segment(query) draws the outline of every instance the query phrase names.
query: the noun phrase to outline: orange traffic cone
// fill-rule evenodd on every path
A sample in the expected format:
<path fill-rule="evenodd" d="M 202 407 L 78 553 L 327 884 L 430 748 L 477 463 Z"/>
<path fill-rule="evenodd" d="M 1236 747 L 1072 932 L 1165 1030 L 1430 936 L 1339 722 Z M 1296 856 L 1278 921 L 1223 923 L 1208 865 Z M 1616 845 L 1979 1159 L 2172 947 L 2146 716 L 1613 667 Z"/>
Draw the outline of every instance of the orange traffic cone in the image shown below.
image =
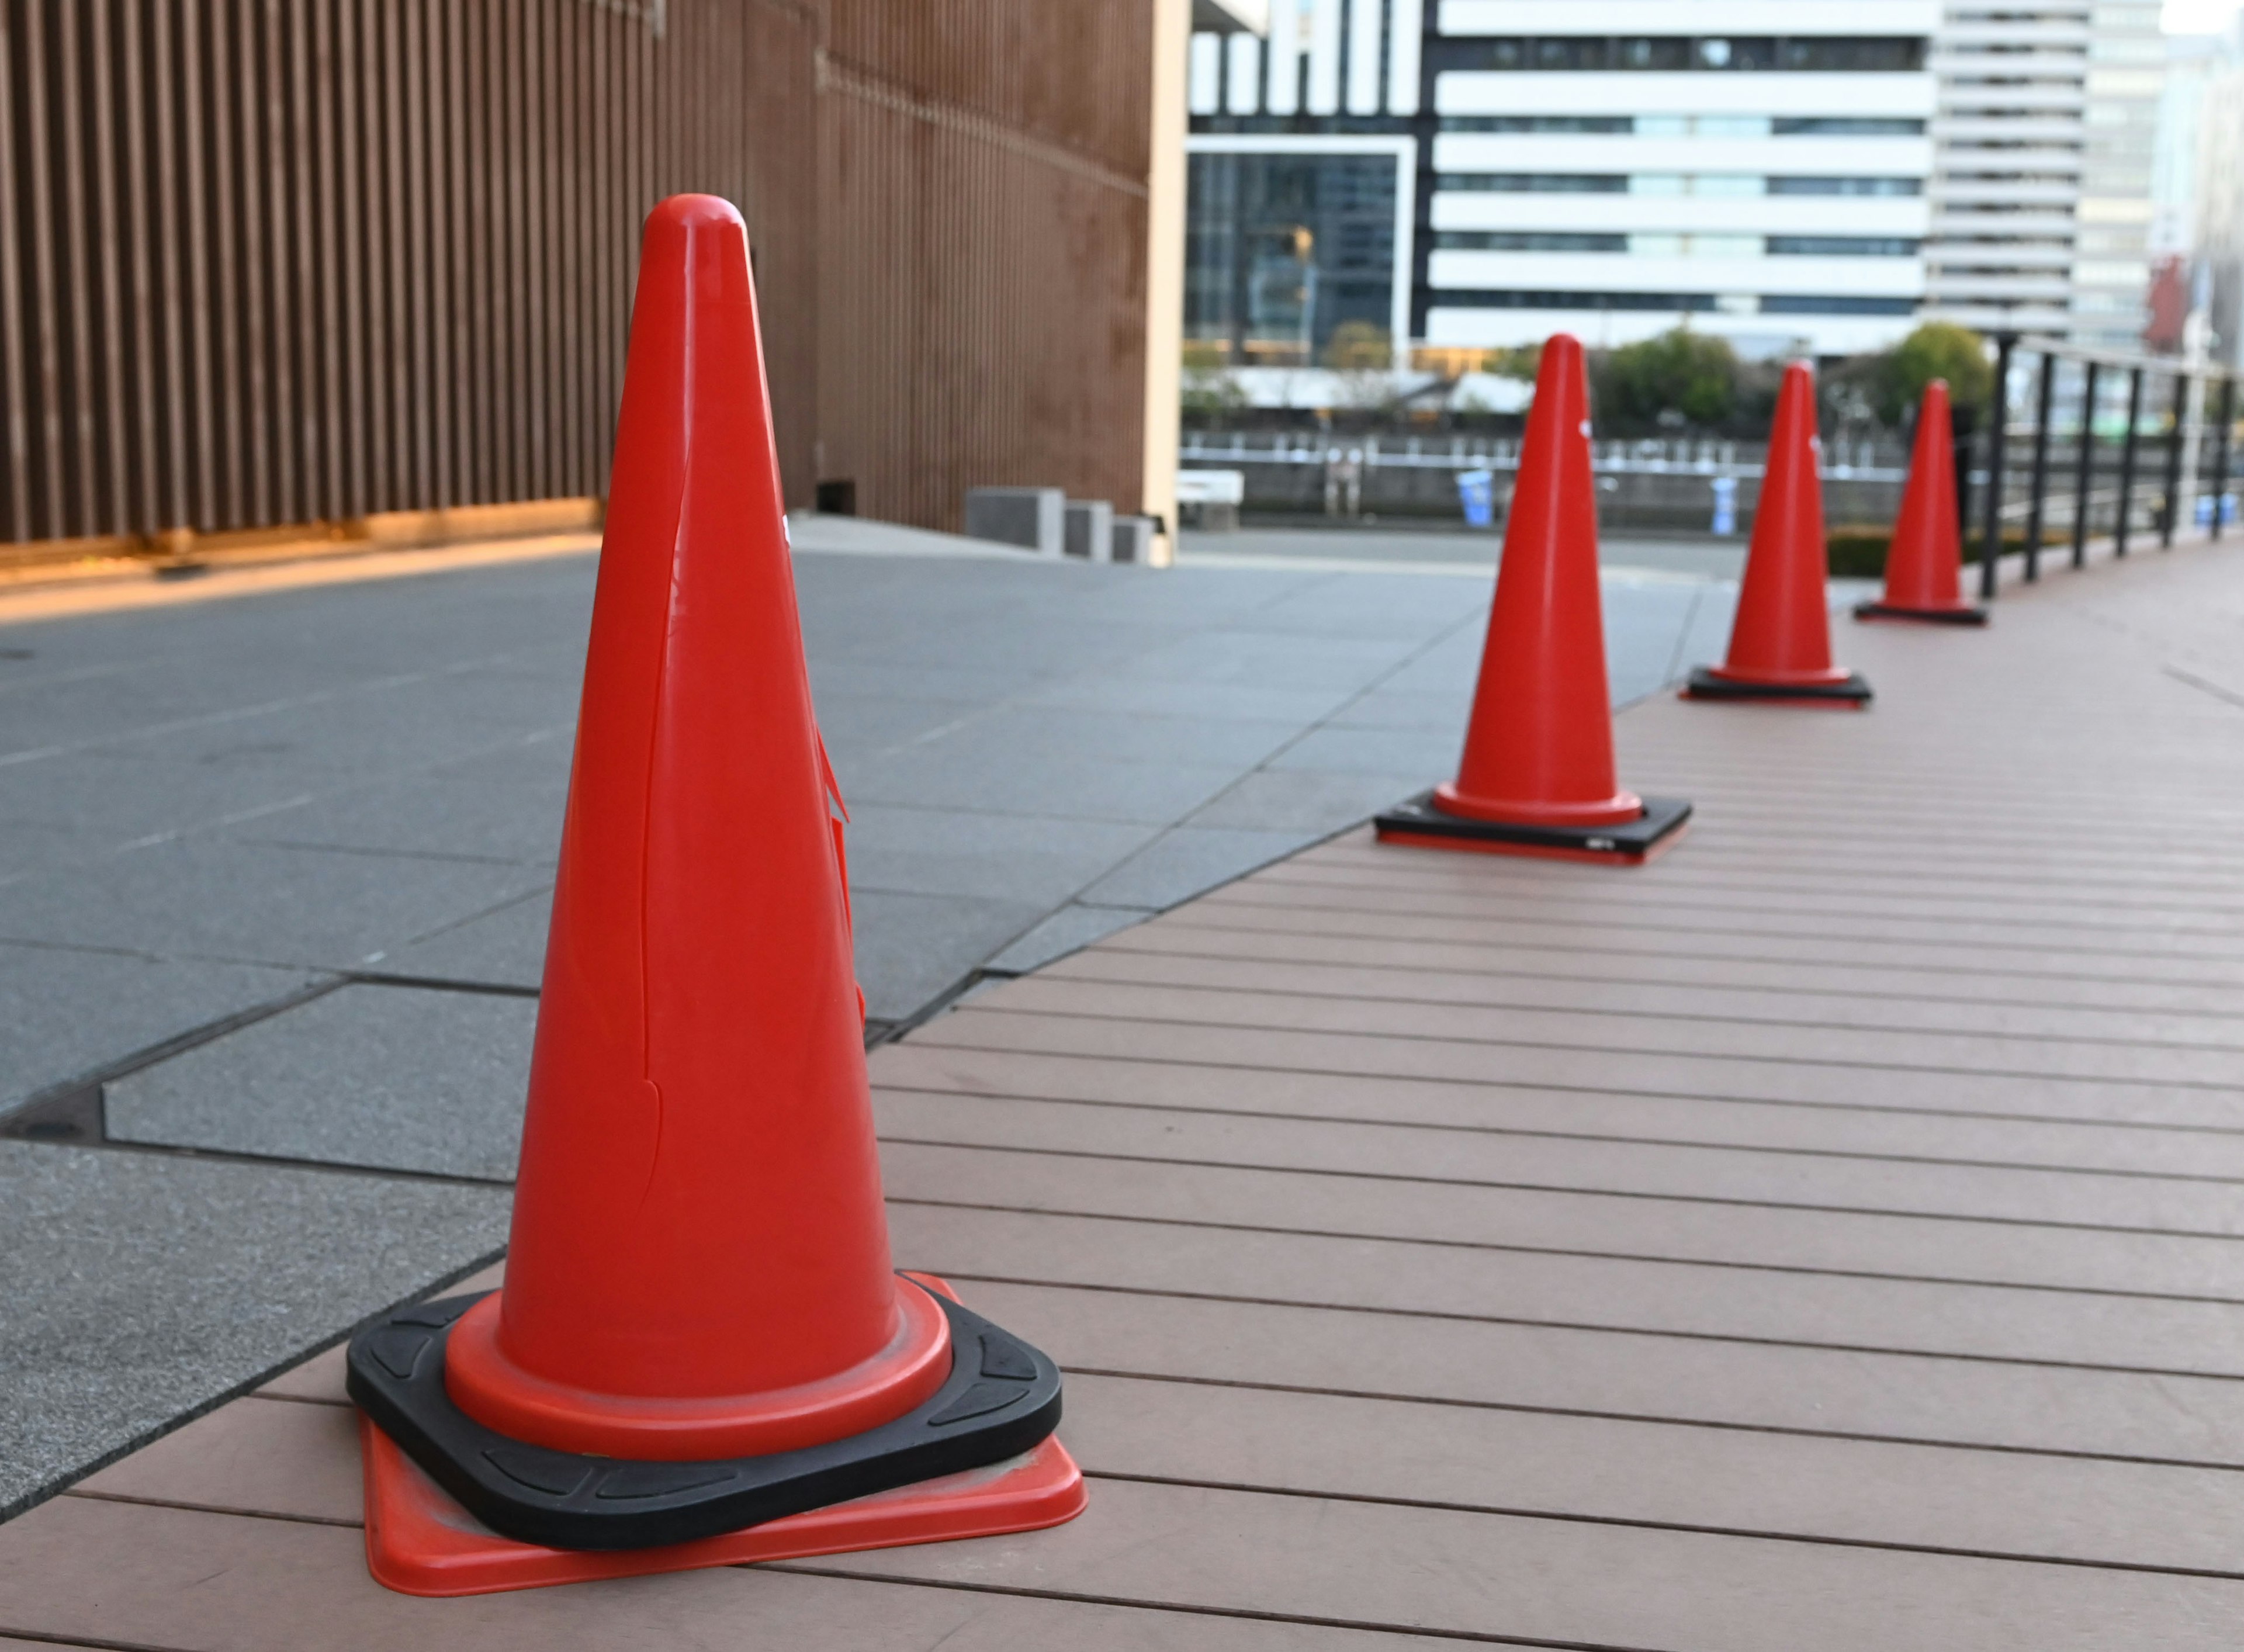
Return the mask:
<path fill-rule="evenodd" d="M 873 1132 L 834 783 L 813 714 L 797 619 L 742 219 L 722 200 L 687 194 L 658 205 L 647 221 L 537 1035 L 507 1277 L 500 1291 L 395 1311 L 352 1341 L 348 1389 L 366 1414 L 368 1565 L 378 1581 L 413 1594 L 453 1594 L 1019 1530 L 1067 1520 L 1084 1506 L 1081 1476 L 1056 1441 L 1060 1375 L 1045 1356 L 955 1303 L 945 1287 L 892 1272 Z"/>
<path fill-rule="evenodd" d="M 1499 566 L 1482 665 L 1458 777 L 1375 818 L 1380 839 L 1422 846 L 1638 863 L 1667 846 L 1691 811 L 1685 801 L 1639 798 L 1617 785 L 1603 636 L 1584 353 L 1578 339 L 1560 333 L 1544 348 Z"/>
<path fill-rule="evenodd" d="M 1727 660 L 1721 665 L 1694 669 L 1684 694 L 1686 698 L 1747 700 L 1861 708 L 1872 694 L 1863 678 L 1832 664 L 1824 528 L 1813 375 L 1806 363 L 1793 363 L 1784 372 Z"/>
<path fill-rule="evenodd" d="M 1909 471 L 1887 557 L 1882 599 L 1858 605 L 1854 611 L 1857 620 L 1888 620 L 1954 625 L 1985 625 L 1987 612 L 1966 601 L 1961 592 L 1961 549 L 1949 391 L 1945 381 L 1935 380 L 1926 387 L 1921 403 Z"/>

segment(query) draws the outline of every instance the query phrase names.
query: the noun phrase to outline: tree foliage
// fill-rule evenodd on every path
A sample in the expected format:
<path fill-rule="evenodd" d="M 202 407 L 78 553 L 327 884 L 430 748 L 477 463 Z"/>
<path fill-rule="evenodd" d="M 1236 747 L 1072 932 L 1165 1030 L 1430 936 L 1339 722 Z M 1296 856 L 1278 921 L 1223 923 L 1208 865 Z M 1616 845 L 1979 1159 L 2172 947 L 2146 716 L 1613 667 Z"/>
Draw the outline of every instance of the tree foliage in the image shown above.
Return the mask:
<path fill-rule="evenodd" d="M 1386 371 L 1394 362 L 1393 340 L 1388 330 L 1366 321 L 1352 320 L 1341 322 L 1335 329 L 1325 349 L 1326 365 L 1343 372 Z"/>
<path fill-rule="evenodd" d="M 1680 423 L 1704 428 L 1721 425 L 1735 411 L 1740 389 L 1741 363 L 1727 341 L 1679 326 L 1655 336 L 1593 357 L 1592 370 L 1599 421 L 1623 428 Z"/>
<path fill-rule="evenodd" d="M 1842 420 L 1868 417 L 1890 429 L 1905 425 L 1927 385 L 1936 378 L 1947 381 L 1959 427 L 1969 428 L 1992 390 L 1993 372 L 1978 335 L 1946 322 L 1922 324 L 1890 349 L 1855 355 L 1833 366 L 1822 376 L 1821 388 L 1827 410 Z"/>

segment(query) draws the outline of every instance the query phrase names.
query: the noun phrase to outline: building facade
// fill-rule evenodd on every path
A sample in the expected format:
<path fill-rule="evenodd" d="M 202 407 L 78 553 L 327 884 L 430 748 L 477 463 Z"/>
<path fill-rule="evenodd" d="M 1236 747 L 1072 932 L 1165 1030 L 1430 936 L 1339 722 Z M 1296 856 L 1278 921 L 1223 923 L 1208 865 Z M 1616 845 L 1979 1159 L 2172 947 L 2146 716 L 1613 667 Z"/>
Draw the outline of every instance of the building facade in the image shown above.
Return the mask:
<path fill-rule="evenodd" d="M 890 520 L 955 528 L 967 486 L 1031 483 L 1166 514 L 1160 478 L 1173 472 L 1175 349 L 1146 348 L 1182 233 L 1181 154 L 1166 192 L 1156 100 L 1167 96 L 1180 146 L 1188 0 L 0 0 L 0 542 L 227 531 L 605 492 L 641 218 L 656 199 L 683 190 L 723 194 L 744 211 L 754 249 L 781 469 L 791 505 L 827 498 Z"/>
<path fill-rule="evenodd" d="M 1927 315 L 1979 329 L 2065 333 L 2072 329 L 2073 267 L 2085 154 L 2092 5 L 2090 0 L 2067 0 L 2022 9 L 2006 0 L 1949 0 L 1932 59 L 1939 83 L 1930 239 L 1927 247 Z"/>
<path fill-rule="evenodd" d="M 1254 359 L 1321 348 L 1342 322 L 1385 316 L 1394 335 L 1430 346 L 1477 350 L 1531 342 L 1564 328 L 1599 344 L 1626 343 L 1686 320 L 1754 353 L 1851 353 L 1905 333 L 1923 300 L 1936 83 L 1929 62 L 1937 0 L 1862 0 L 1842 8 L 1756 0 L 1604 0 L 1587 5 L 1536 0 L 1276 0 L 1267 38 L 1196 37 L 1190 87 L 1195 193 L 1186 331 Z"/>

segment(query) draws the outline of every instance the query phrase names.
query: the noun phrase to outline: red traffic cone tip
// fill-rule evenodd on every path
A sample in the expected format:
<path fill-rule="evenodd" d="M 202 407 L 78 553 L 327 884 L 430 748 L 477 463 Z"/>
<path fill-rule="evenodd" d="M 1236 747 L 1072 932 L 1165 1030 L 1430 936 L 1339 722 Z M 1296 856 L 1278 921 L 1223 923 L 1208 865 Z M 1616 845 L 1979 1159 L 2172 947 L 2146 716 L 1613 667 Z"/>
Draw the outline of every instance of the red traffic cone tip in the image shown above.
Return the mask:
<path fill-rule="evenodd" d="M 1585 355 L 1577 337 L 1554 335 L 1543 350 L 1506 529 L 1479 680 L 1458 776 L 1435 789 L 1435 806 L 1443 812 L 1487 822 L 1594 827 L 1636 819 L 1644 812 L 1641 800 L 1616 783 L 1602 626 Z"/>
<path fill-rule="evenodd" d="M 1464 850 L 1638 863 L 1671 845 L 1691 811 L 1687 802 L 1642 799 L 1618 785 L 1604 645 L 1585 355 L 1578 339 L 1560 333 L 1545 343 L 1524 435 L 1473 704 L 1457 777 L 1376 816 L 1375 829 L 1383 841 Z"/>
<path fill-rule="evenodd" d="M 1686 691 L 1686 698 L 1774 701 L 1858 707 L 1870 698 L 1867 683 L 1831 660 L 1826 553 L 1814 377 L 1808 364 L 1795 362 L 1784 370 L 1727 659 L 1721 665 L 1695 668 Z"/>
<path fill-rule="evenodd" d="M 1984 612 L 1962 596 L 1961 544 L 1949 389 L 1943 380 L 1928 383 L 1921 402 L 1909 474 L 1887 553 L 1884 590 L 1879 600 L 1857 606 L 1856 617 L 1970 624 L 1984 622 Z"/>
<path fill-rule="evenodd" d="M 960 1304 L 938 1281 L 900 1278 L 890 1265 L 854 970 L 837 796 L 814 719 L 791 578 L 744 225 L 727 202 L 692 195 L 662 202 L 647 220 L 535 1046 L 507 1276 L 499 1291 L 394 1310 L 352 1338 L 348 1389 L 376 1430 L 365 1453 L 369 1567 L 379 1580 L 413 1592 L 456 1594 L 1030 1529 L 1070 1518 L 1084 1506 L 1081 1477 L 1056 1439 L 1062 1376 L 1049 1358 Z"/>

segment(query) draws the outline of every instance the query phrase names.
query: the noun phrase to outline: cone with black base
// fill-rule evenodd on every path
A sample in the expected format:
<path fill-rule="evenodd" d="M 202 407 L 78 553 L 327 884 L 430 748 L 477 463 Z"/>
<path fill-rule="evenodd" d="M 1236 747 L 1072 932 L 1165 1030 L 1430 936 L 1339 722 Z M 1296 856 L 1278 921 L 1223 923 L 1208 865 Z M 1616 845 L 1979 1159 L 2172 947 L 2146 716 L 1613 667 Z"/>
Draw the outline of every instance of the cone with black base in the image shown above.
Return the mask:
<path fill-rule="evenodd" d="M 1832 662 L 1814 376 L 1805 363 L 1793 363 L 1784 373 L 1727 654 L 1722 664 L 1695 668 L 1684 692 L 1686 698 L 1860 708 L 1872 698 L 1867 680 Z"/>
<path fill-rule="evenodd" d="M 411 1593 L 449 1594 L 1023 1530 L 1069 1519 L 1084 1506 L 1081 1476 L 1055 1439 L 1061 1378 L 1044 1355 L 956 1303 L 941 1284 L 892 1270 L 874 1141 L 834 784 L 811 709 L 781 512 L 743 223 L 723 200 L 681 195 L 648 218 L 532 1066 L 507 1276 L 498 1292 L 398 1310 L 353 1339 L 348 1386 L 365 1414 L 368 1565 L 379 1581 Z"/>
<path fill-rule="evenodd" d="M 1691 813 L 1683 801 L 1639 798 L 1617 784 L 1604 647 L 1584 352 L 1578 339 L 1560 333 L 1544 349 L 1524 437 L 1475 699 L 1457 778 L 1375 817 L 1381 841 L 1444 849 L 1623 863 L 1639 863 L 1673 845 Z"/>
<path fill-rule="evenodd" d="M 1986 625 L 1987 611 L 1965 600 L 1961 589 L 1961 546 L 1949 389 L 1944 381 L 1935 380 L 1926 387 L 1921 402 L 1909 475 L 1887 553 L 1884 591 L 1880 599 L 1856 606 L 1855 619 L 1967 626 Z"/>

